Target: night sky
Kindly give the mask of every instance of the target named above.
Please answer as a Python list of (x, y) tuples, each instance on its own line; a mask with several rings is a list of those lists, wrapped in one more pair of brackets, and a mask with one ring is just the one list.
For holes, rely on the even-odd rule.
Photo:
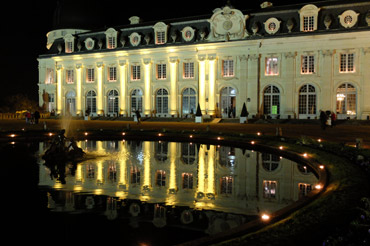
[[(48, 1), (10, 1), (1, 8), (1, 39), (0, 67), (2, 87), (0, 91), (0, 105), (5, 98), (10, 95), (23, 94), (31, 99), (38, 100), (38, 66), (37, 57), (46, 52), (46, 35), (50, 30), (57, 29), (54, 14), (57, 5), (57, 1), (50, 0)], [(62, 12), (60, 25), (88, 25), (92, 23), (98, 28), (104, 27), (108, 28), (112, 26), (129, 24), (128, 18), (135, 15), (140, 17), (146, 21), (160, 21), (173, 18), (212, 14), (213, 9), (222, 7), (226, 5), (227, 0), (215, 0), (211, 1), (191, 0), (180, 1), (176, 0), (168, 1), (167, 0), (146, 2), (148, 1), (110, 1), (60, 0)], [(238, 9), (245, 10), (259, 8), (261, 1), (239, 0), (231, 0), (231, 5)], [(310, 2), (299, 0), (287, 0), (283, 1), (272, 1), (275, 6), (289, 3)], [(72, 13), (68, 16), (65, 12)]]

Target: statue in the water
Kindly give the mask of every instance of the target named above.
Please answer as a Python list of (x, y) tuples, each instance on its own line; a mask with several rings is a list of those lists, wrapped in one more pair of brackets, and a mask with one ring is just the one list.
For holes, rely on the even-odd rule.
[[(74, 138), (69, 139), (64, 136), (66, 130), (62, 129), (56, 136), (53, 140), (50, 147), (45, 153), (43, 157), (44, 160), (55, 160), (55, 158), (66, 161), (73, 160), (80, 158), (82, 158), (85, 154), (85, 153), (82, 149), (78, 147)], [(68, 139), (70, 143), (67, 147), (66, 144), (66, 143)]]

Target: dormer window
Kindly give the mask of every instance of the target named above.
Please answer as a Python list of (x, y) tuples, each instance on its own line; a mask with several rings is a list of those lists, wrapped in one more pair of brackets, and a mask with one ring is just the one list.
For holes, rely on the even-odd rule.
[(73, 53), (74, 51), (74, 38), (71, 34), (67, 34), (64, 38), (65, 44), (65, 52), (68, 53)]
[(306, 5), (302, 8), (301, 8), (299, 12), (300, 16), (300, 31), (307, 32), (311, 32), (317, 30), (317, 26), (318, 26), (317, 22), (318, 17), (318, 13), (320, 9), (315, 6), (316, 5), (308, 4), (310, 5)]
[(168, 27), (165, 23), (161, 22), (156, 23), (153, 27), (155, 34), (155, 44), (165, 44), (167, 41), (167, 33)]
[(111, 28), (110, 28), (105, 32), (106, 36), (106, 47), (109, 49), (115, 49), (117, 46), (117, 31), (115, 29)]

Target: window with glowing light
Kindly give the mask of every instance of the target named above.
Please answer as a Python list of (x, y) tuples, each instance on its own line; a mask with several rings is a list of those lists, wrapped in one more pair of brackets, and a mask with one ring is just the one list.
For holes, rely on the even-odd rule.
[(278, 58), (276, 57), (267, 57), (265, 61), (265, 75), (271, 76), (272, 75), (277, 75), (279, 74), (278, 67)]
[(337, 114), (341, 114), (349, 116), (355, 116), (356, 114), (357, 100), (357, 93), (356, 89), (352, 84), (348, 83), (344, 83), (339, 86), (337, 90), (336, 99), (336, 108)]
[(234, 60), (224, 60), (223, 59), (222, 64), (223, 77), (233, 77), (234, 75)]
[(263, 197), (269, 199), (274, 199), (276, 198), (277, 182), (277, 181), (264, 180), (263, 183)]
[(46, 69), (45, 78), (45, 84), (53, 84), (54, 82), (54, 69), (48, 68)]
[(71, 69), (67, 69), (66, 72), (66, 83), (71, 84), (75, 83), (74, 82), (74, 71)]

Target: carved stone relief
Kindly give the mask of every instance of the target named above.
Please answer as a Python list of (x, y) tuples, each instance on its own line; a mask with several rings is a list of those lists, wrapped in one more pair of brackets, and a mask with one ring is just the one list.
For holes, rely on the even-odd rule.
[(232, 9), (227, 6), (222, 9), (215, 10), (213, 15), (209, 21), (211, 25), (211, 30), (207, 38), (208, 41), (214, 41), (233, 40), (245, 38), (247, 35), (245, 28), (245, 23), (248, 15), (245, 16), (242, 12), (236, 9)]

